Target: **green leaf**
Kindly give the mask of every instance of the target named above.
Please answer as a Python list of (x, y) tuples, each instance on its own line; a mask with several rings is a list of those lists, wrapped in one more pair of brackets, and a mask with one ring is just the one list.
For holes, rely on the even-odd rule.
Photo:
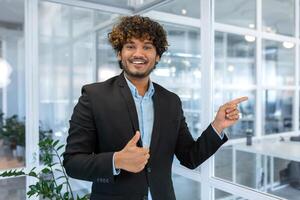
[(30, 171), (28, 175), (34, 177), (38, 178), (36, 177), (38, 177), (36, 173), (37, 172), (32, 171), (31, 172)]
[(66, 145), (60, 145), (56, 150), (58, 151)]
[(59, 140), (56, 140), (53, 144), (52, 146), (55, 147), (59, 142)]
[(67, 178), (63, 175), (56, 178), (58, 180), (63, 178)]
[(62, 173), (64, 172), (60, 169), (55, 169), (55, 171), (57, 171)]
[(48, 168), (44, 168), (43, 170), (42, 168), (42, 173), (47, 174), (51, 172), (52, 171)]
[(59, 193), (61, 192), (63, 185), (63, 184), (60, 185), (56, 187), (56, 192)]

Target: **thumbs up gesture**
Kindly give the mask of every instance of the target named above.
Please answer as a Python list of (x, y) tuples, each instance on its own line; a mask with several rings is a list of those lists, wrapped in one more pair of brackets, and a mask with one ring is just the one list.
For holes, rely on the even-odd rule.
[(121, 151), (115, 153), (114, 155), (114, 159), (115, 167), (118, 169), (122, 169), (130, 172), (137, 173), (143, 170), (144, 168), (147, 163), (150, 156), (149, 152), (149, 148), (145, 148), (139, 147), (136, 145), (140, 138), (140, 133), (138, 130), (134, 136)]

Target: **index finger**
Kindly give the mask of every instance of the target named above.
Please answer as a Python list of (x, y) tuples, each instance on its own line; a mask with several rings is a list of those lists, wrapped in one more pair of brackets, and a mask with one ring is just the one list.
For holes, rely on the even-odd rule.
[(238, 104), (244, 101), (248, 100), (248, 97), (244, 96), (245, 97), (241, 97), (233, 100), (227, 103), (232, 104)]

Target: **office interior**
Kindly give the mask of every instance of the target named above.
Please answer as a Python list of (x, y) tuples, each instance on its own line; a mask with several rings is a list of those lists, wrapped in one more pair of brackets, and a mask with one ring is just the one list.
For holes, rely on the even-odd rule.
[[(177, 200), (201, 200), (282, 199), (299, 200), (300, 192), (300, 130), (300, 102), (299, 23), (300, 19), (299, 12), (300, 4), (299, 0), (113, 0), (0, 0), (0, 172), (11, 169), (39, 167), (43, 165), (40, 159), (39, 140), (46, 134), (65, 144), (68, 133), (69, 119), (84, 84), (103, 81), (120, 73), (115, 53), (107, 41), (107, 34), (120, 16), (137, 14), (149, 17), (161, 23), (167, 32), (170, 46), (151, 75), (151, 79), (179, 95), (191, 134), (196, 139), (212, 120), (219, 106), (231, 99), (242, 96), (248, 96), (249, 100), (238, 107), (241, 113), (239, 122), (225, 131), (229, 138), (228, 142), (219, 149), (216, 154), (195, 170), (190, 170), (179, 165), (175, 157), (172, 176)], [(36, 181), (31, 177), (19, 176), (14, 178), (0, 178), (0, 200), (17, 200), (30, 199), (26, 195), (29, 185)], [(91, 183), (72, 179), (71, 184), (78, 195), (90, 193)], [(8, 132), (2, 131), (10, 123), (17, 131)]]

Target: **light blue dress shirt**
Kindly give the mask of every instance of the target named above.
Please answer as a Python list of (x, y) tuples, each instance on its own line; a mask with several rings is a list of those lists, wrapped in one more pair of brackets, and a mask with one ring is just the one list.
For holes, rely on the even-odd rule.
[[(149, 79), (149, 85), (148, 89), (144, 95), (144, 96), (139, 95), (137, 88), (127, 79), (125, 75), (124, 76), (129, 87), (134, 100), (138, 116), (139, 127), (141, 135), (141, 139), (143, 144), (143, 147), (147, 147), (148, 149), (150, 147), (152, 132), (154, 120), (154, 110), (152, 97), (155, 91), (153, 84)], [(121, 174), (119, 169), (115, 169), (114, 162), (114, 155), (113, 157), (113, 175), (117, 175)], [(215, 131), (220, 137), (220, 139), (223, 139), (224, 135), (223, 131), (220, 135), (219, 135), (214, 127), (213, 128)], [(148, 200), (152, 200), (152, 198), (149, 189), (148, 196)]]

